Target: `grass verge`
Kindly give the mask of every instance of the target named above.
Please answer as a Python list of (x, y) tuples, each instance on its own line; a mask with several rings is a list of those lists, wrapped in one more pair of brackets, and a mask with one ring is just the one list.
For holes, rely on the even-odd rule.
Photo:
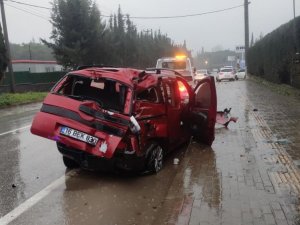
[(14, 93), (16, 94), (6, 93), (0, 94), (0, 108), (2, 108), (10, 106), (24, 104), (29, 103), (38, 102), (43, 100), (47, 94), (47, 92), (29, 92), (25, 93)]
[(286, 84), (278, 84), (271, 82), (265, 80), (265, 79), (255, 76), (251, 75), (247, 78), (261, 85), (266, 87), (271, 90), (277, 93), (282, 95), (296, 97), (300, 97), (300, 90)]

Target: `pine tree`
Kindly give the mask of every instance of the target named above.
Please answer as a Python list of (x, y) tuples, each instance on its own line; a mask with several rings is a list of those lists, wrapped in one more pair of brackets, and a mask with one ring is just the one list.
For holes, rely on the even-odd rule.
[(42, 41), (53, 49), (55, 55), (58, 62), (65, 66), (67, 68), (74, 68), (79, 65), (96, 64), (101, 63), (103, 56), (102, 48), (105, 44), (103, 42), (103, 35), (105, 32), (105, 24), (100, 19), (100, 12), (95, 3), (93, 3), (89, 0), (54, 0), (51, 19), (53, 27), (52, 34), (50, 38), (53, 42), (48, 42), (44, 40)]

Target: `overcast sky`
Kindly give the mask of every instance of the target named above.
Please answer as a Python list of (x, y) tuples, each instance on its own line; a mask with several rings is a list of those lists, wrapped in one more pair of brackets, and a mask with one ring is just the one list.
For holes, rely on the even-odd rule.
[[(140, 19), (132, 19), (140, 31), (150, 29), (157, 30), (159, 29), (177, 43), (183, 43), (186, 39), (187, 47), (193, 50), (193, 55), (203, 47), (205, 51), (210, 51), (216, 46), (222, 46), (223, 49), (229, 49), (234, 50), (236, 45), (240, 45), (244, 43), (244, 8), (240, 7), (231, 10), (207, 15), (186, 18), (150, 20)], [(165, 0), (96, 0), (99, 8), (103, 15), (108, 15), (117, 11), (118, 5), (120, 5), (123, 13), (132, 16), (172, 16), (202, 13), (224, 9), (241, 5), (245, 2), (242, 0), (187, 0), (183, 1)], [(5, 0), (5, 6), (10, 42), (15, 43), (26, 43), (33, 39), (38, 42), (40, 38), (49, 38), (52, 28), (49, 22), (50, 10), (30, 7)], [(293, 18), (293, 0), (250, 0), (249, 10), (250, 38), (252, 32), (256, 38), (261, 34), (265, 35)], [(14, 0), (16, 1), (46, 7), (51, 7), (49, 0)], [(300, 15), (300, 0), (296, 0), (296, 16)]]

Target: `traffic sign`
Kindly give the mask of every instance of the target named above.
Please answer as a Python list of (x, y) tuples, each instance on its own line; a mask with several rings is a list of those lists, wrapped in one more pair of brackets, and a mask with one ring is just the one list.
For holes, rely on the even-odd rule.
[(239, 53), (244, 53), (245, 51), (245, 46), (236, 46), (236, 52)]

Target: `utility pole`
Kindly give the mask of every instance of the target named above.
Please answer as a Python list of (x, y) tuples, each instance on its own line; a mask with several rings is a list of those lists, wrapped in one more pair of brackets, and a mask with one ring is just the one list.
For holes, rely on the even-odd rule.
[(294, 20), (295, 18), (295, 0), (293, 0), (293, 10)]
[(31, 46), (29, 42), (28, 48), (29, 46), (29, 59), (32, 60)]
[(10, 49), (10, 44), (9, 42), (7, 29), (6, 20), (5, 12), (3, 0), (0, 0), (1, 14), (2, 18), (3, 30), (6, 47), (7, 51), (8, 63), (8, 69), (10, 77), (10, 91), (11, 93), (15, 93), (15, 82), (12, 65)]
[(296, 19), (295, 4), (295, 0), (293, 0), (293, 25), (294, 41), (296, 54), (299, 50), (299, 46), (297, 40), (297, 32)]
[(249, 20), (248, 7), (249, 3), (248, 0), (244, 0), (244, 14), (245, 30), (245, 67), (247, 68), (248, 63), (247, 59), (247, 55), (249, 47)]

